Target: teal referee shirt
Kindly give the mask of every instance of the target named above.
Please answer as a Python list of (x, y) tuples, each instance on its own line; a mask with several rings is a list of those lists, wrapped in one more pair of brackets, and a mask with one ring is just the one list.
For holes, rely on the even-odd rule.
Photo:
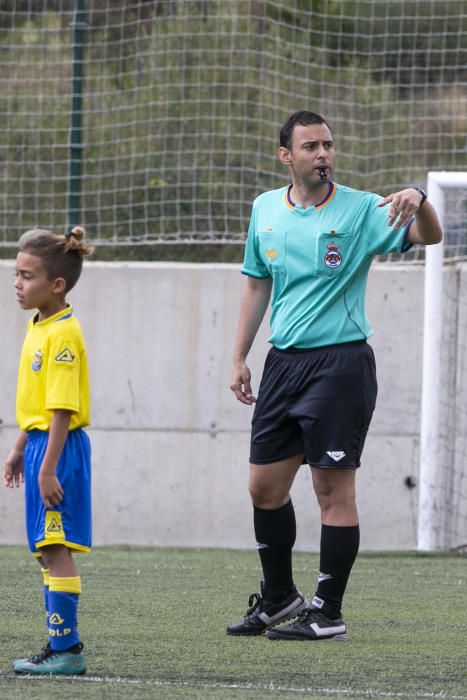
[(387, 225), (388, 207), (376, 207), (382, 198), (372, 193), (359, 191), (330, 182), (327, 196), (319, 205), (302, 208), (291, 201), (289, 194), (291, 186), (269, 191), (261, 195), (254, 201), (242, 269), (243, 274), (256, 278), (273, 277), (272, 307), (270, 344), (280, 349), (292, 347), (303, 349), (360, 340), (369, 337), (373, 332), (366, 315), (365, 297), (368, 274), (373, 256), (393, 252), (405, 252), (410, 246), (406, 241), (410, 223), (404, 228), (393, 229)]

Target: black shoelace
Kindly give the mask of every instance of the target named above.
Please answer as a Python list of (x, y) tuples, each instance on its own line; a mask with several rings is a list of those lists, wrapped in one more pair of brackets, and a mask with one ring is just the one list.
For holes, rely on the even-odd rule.
[(40, 653), (28, 659), (28, 662), (38, 665), (43, 663), (52, 656), (56, 653), (51, 648), (49, 643)]
[[(50, 645), (50, 642), (43, 649), (40, 653), (28, 659), (28, 663), (33, 663), (38, 665), (43, 663), (49, 659), (54, 656), (59, 656), (63, 651), (53, 650)], [(84, 646), (80, 643), (79, 643), (64, 651), (71, 653), (79, 654)]]
[(255, 593), (250, 595), (248, 603), (249, 608), (248, 609), (246, 615), (247, 617), (251, 615), (257, 608), (261, 609), (263, 600), (259, 594)]
[(299, 613), (297, 617), (297, 622), (306, 623), (310, 621), (311, 620), (316, 620), (318, 617), (319, 613), (318, 613), (310, 608), (306, 608)]

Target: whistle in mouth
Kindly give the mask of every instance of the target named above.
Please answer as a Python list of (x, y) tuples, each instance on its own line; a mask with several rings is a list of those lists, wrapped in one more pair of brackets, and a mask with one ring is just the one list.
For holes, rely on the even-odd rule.
[(326, 168), (322, 167), (323, 168), (319, 168), (319, 174), (322, 181), (327, 181)]

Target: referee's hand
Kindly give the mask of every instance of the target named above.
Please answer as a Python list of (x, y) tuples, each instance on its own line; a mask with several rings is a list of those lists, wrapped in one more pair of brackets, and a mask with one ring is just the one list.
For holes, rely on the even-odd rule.
[(388, 215), (388, 226), (392, 226), (396, 229), (407, 225), (413, 216), (416, 214), (420, 207), (422, 196), (417, 189), (411, 187), (395, 193), (390, 194), (377, 204), (379, 208), (389, 204)]
[(256, 402), (256, 397), (252, 396), (251, 383), (251, 374), (249, 369), (245, 363), (240, 363), (242, 364), (234, 365), (230, 387), (238, 400), (245, 405), (251, 405)]

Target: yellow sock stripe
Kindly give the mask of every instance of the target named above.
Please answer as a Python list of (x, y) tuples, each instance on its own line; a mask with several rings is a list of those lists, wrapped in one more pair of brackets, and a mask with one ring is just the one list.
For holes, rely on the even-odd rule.
[(46, 568), (41, 568), (41, 571), (43, 576), (43, 580), (44, 586), (49, 586), (49, 578), (50, 578), (49, 574), (49, 570)]
[(79, 576), (75, 577), (57, 577), (49, 576), (49, 590), (57, 592), (65, 592), (79, 594), (81, 593), (81, 579)]

